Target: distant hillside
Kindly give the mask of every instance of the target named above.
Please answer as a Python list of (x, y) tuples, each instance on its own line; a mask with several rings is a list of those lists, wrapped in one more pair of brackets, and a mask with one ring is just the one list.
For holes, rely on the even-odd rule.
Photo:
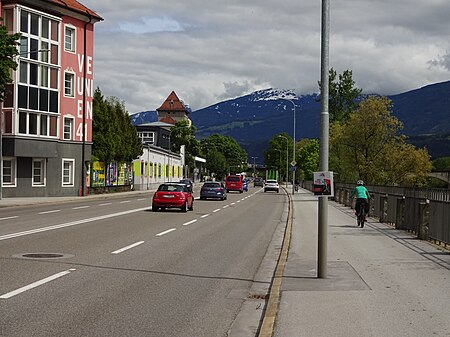
[[(318, 138), (320, 133), (320, 103), (316, 101), (317, 94), (297, 96), (293, 90), (284, 90), (269, 89), (259, 91), (240, 97), (218, 103), (191, 113), (190, 117), (197, 130), (197, 138), (203, 138), (215, 133), (231, 136), (247, 151), (248, 155), (258, 157), (257, 162), (263, 163), (263, 151), (267, 148), (268, 142), (273, 136), (282, 132), (286, 132), (293, 138), (293, 105), (289, 100), (296, 104), (296, 139), (305, 138)], [(450, 139), (446, 133), (450, 134), (450, 81), (427, 86), (400, 94), (388, 96), (393, 102), (393, 114), (404, 123), (403, 133), (409, 136), (409, 141), (415, 145), (421, 147), (426, 146), (433, 157), (450, 156)], [(130, 116), (136, 121), (156, 119), (156, 112), (151, 111)]]
[(450, 81), (430, 85), (400, 94), (388, 97), (393, 101), (394, 106), (393, 111), (395, 116), (404, 123), (404, 133), (413, 136), (429, 134), (438, 134), (450, 132)]
[(145, 112), (141, 112), (130, 115), (130, 118), (133, 125), (137, 125), (149, 123), (158, 121), (157, 111), (143, 111)]

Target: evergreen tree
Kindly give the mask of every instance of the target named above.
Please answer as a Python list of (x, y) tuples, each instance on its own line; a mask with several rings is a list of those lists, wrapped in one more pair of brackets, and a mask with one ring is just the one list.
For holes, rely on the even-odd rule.
[(138, 136), (135, 128), (132, 124), (123, 102), (114, 97), (104, 98), (99, 88), (94, 91), (93, 104), (93, 155), (103, 162), (109, 162), (113, 161), (122, 162), (130, 162), (140, 156), (143, 152), (142, 143)]

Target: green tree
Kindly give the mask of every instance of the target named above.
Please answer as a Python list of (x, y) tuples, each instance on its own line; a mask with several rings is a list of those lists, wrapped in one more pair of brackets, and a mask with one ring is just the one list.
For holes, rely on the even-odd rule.
[(245, 150), (232, 138), (228, 136), (224, 136), (216, 134), (210, 136), (201, 140), (200, 143), (202, 153), (206, 154), (214, 150), (221, 153), (225, 158), (227, 162), (231, 172), (235, 173), (244, 168), (243, 163), (247, 163), (247, 154)]
[(446, 170), (450, 169), (450, 157), (442, 157), (440, 158), (434, 159), (432, 163), (433, 169), (440, 170)]
[(199, 141), (195, 137), (196, 128), (187, 121), (183, 120), (184, 121), (178, 121), (171, 129), (171, 134), (170, 138), (171, 144), (171, 149), (173, 152), (180, 153), (180, 149), (183, 144), (185, 147), (185, 159), (186, 165), (190, 168), (195, 168), (195, 156), (199, 156), (201, 152), (200, 145)]
[(114, 140), (115, 136), (113, 126), (111, 119), (110, 108), (102, 94), (99, 88), (97, 88), (94, 93), (93, 100), (93, 139), (92, 154), (102, 162), (110, 162), (114, 160), (115, 155)]
[(227, 161), (224, 155), (218, 151), (216, 150), (210, 150), (206, 155), (206, 162), (205, 166), (208, 171), (212, 174), (214, 174), (216, 179), (220, 180), (224, 180), (225, 177), (229, 171), (229, 166)]
[[(286, 133), (282, 133), (276, 135), (269, 140), (268, 148), (264, 152), (264, 161), (267, 167), (277, 167), (279, 170), (281, 178), (286, 182), (286, 176), (290, 174), (289, 170), (291, 166), (290, 162), (292, 161), (293, 145), (293, 141), (291, 137)], [(286, 172), (286, 162), (288, 163), (288, 167)]]
[(119, 162), (130, 162), (140, 156), (143, 152), (142, 143), (137, 134), (136, 130), (132, 124), (128, 114), (122, 101), (114, 97), (104, 98), (99, 88), (94, 91), (93, 104), (93, 155), (100, 160), (104, 162), (118, 161)]
[[(344, 122), (348, 120), (350, 113), (356, 109), (358, 105), (358, 99), (362, 93), (362, 89), (356, 88), (355, 83), (353, 79), (351, 70), (345, 70), (342, 74), (338, 74), (332, 67), (329, 71), (329, 114), (331, 123), (338, 121), (339, 122)], [(321, 88), (321, 84), (319, 80), (319, 88)]]
[[(20, 38), (20, 33), (14, 34), (8, 34), (8, 29), (4, 25), (0, 25), (0, 101), (4, 101), (7, 89), (7, 85), (12, 82), (11, 71), (17, 69), (17, 63), (15, 58), (19, 53), (17, 47), (19, 43), (18, 41)], [(1, 22), (4, 20), (0, 18)]]
[(311, 180), (313, 179), (313, 173), (318, 171), (319, 165), (319, 141), (316, 139), (308, 139), (300, 148), (298, 152), (299, 153), (298, 158), (298, 166), (300, 173), (304, 179)]
[[(333, 123), (330, 134), (330, 168), (337, 173), (337, 179), (341, 181), (354, 181), (361, 179), (370, 184), (417, 185), (424, 183), (424, 179), (431, 168), (429, 156), (426, 150), (417, 150), (412, 145), (406, 144), (406, 137), (400, 134), (402, 123), (395, 117), (391, 115), (391, 101), (385, 97), (371, 96), (361, 101), (355, 112), (350, 114), (348, 121), (344, 123)], [(336, 148), (340, 153), (336, 156)]]

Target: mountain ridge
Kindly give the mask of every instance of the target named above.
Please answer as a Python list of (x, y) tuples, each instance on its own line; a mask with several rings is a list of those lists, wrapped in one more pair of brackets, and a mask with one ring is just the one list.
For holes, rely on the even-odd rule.
[[(263, 152), (274, 135), (285, 132), (293, 138), (294, 128), (293, 107), (294, 102), (296, 115), (295, 122), (296, 139), (307, 138), (318, 138), (320, 134), (320, 102), (318, 102), (318, 94), (297, 95), (293, 89), (288, 90), (269, 88), (232, 99), (226, 100), (192, 112), (190, 118), (197, 129), (196, 134), (198, 139), (204, 138), (216, 133), (233, 137), (247, 152), (250, 157), (254, 156), (259, 158), (259, 162), (263, 162)], [(450, 81), (428, 85), (402, 93), (387, 96), (393, 103), (392, 114), (405, 124), (402, 133), (410, 137), (412, 144), (422, 147), (426, 146), (429, 150), (432, 157), (450, 156), (450, 138), (441, 135), (450, 134)], [(148, 111), (129, 116), (135, 126), (140, 121), (148, 122), (157, 120), (156, 112)], [(437, 138), (442, 144), (441, 150), (436, 143)], [(429, 142), (434, 146), (428, 147)]]

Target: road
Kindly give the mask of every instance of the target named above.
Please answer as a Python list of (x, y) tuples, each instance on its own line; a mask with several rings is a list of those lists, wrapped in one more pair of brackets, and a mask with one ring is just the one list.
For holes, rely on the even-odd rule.
[(244, 300), (248, 296), (252, 282), (286, 206), (287, 196), (282, 193), (265, 193), (259, 188), (250, 188), (250, 192), (229, 194), (227, 201), (195, 200), (194, 211), (183, 213), (177, 210), (150, 212), (151, 195), (101, 200), (77, 201), (56, 204), (0, 209), (0, 336), (8, 337), (27, 336), (122, 336), (189, 336), (202, 337), (226, 336)]

